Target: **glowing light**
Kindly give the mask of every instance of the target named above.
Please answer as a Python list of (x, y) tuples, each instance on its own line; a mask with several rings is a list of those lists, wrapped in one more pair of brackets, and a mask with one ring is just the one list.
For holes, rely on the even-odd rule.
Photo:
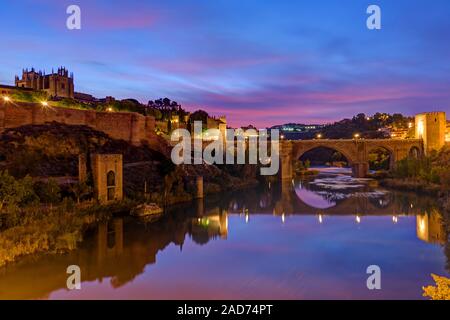
[(321, 214), (319, 214), (318, 220), (319, 218), (319, 223), (322, 224), (323, 222), (323, 218)]
[(354, 138), (356, 139), (360, 138), (360, 134), (356, 133), (355, 135), (354, 133)]
[(285, 223), (285, 214), (283, 213), (281, 217), (282, 221), (282, 223)]
[(317, 134), (317, 139), (322, 139), (323, 135), (322, 137), (322, 134)]
[(411, 123), (408, 123), (408, 127), (411, 128), (413, 127), (413, 123), (409, 122)]
[(361, 223), (361, 219), (357, 214), (355, 221), (356, 219), (356, 221), (358, 224)]
[(48, 107), (48, 102), (46, 101), (42, 101), (41, 104), (42, 106), (47, 107)]
[(6, 103), (7, 102), (11, 101), (11, 100), (8, 96), (4, 96), (3, 99)]
[(113, 110), (113, 108), (112, 107), (108, 107), (107, 110), (107, 112), (112, 112)]
[(392, 219), (392, 220), (395, 225), (398, 221), (398, 217), (397, 216), (393, 216)]
[(245, 222), (248, 223), (249, 221), (249, 216), (247, 213), (245, 216)]
[(280, 138), (283, 139), (286, 137), (283, 135), (281, 135)]
[(419, 227), (421, 234), (424, 234), (426, 229), (426, 227), (425, 223), (424, 218), (421, 217), (420, 221), (419, 222)]
[(422, 119), (421, 121), (419, 121), (417, 128), (418, 137), (421, 138), (423, 137), (424, 133), (424, 123)]

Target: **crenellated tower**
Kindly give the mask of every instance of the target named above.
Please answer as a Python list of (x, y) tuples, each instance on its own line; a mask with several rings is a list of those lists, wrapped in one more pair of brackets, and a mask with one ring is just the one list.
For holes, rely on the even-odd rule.
[(434, 150), (439, 151), (445, 145), (446, 123), (446, 112), (428, 112), (426, 113), (418, 114), (415, 118), (415, 138), (423, 140), (425, 153), (428, 154)]

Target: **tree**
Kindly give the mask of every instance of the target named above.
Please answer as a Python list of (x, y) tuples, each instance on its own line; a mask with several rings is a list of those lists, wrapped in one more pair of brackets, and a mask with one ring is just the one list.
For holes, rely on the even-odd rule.
[(193, 112), (190, 117), (190, 121), (193, 123), (195, 121), (202, 121), (202, 123), (206, 124), (209, 116), (207, 112), (202, 110), (198, 110), (194, 112)]
[(79, 182), (72, 185), (71, 186), (71, 190), (74, 194), (77, 200), (78, 205), (79, 204), (81, 199), (88, 195), (92, 192), (92, 189), (87, 183), (83, 182)]
[(169, 108), (171, 105), (171, 101), (170, 99), (166, 97), (165, 99), (164, 97), (163, 101), (162, 99), (163, 105), (165, 108)]
[(52, 208), (52, 205), (57, 203), (61, 200), (60, 189), (60, 188), (56, 181), (52, 178), (51, 178), (46, 182), (41, 183), (39, 188), (38, 189), (38, 194), (41, 201), (45, 203), (50, 205)]
[(27, 176), (23, 179), (17, 180), (6, 171), (2, 171), (0, 174), (0, 211), (5, 207), (15, 207), (24, 206), (38, 200), (38, 198), (33, 188), (33, 182), (31, 177)]
[(450, 300), (450, 279), (432, 274), (432, 278), (433, 278), (436, 284), (435, 288), (434, 286), (423, 287), (423, 292), (424, 290), (423, 296), (425, 297), (429, 297), (433, 300)]

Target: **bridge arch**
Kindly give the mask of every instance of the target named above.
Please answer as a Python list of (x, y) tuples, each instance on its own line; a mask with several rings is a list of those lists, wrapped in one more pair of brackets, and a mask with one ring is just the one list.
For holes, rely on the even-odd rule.
[(370, 166), (372, 162), (371, 161), (371, 154), (377, 153), (375, 152), (378, 151), (386, 151), (389, 157), (388, 162), (388, 167), (387, 169), (391, 170), (394, 166), (395, 162), (395, 150), (388, 145), (375, 143), (376, 144), (369, 144), (366, 151), (367, 155), (367, 159), (369, 163), (369, 169), (373, 170), (382, 169), (384, 170), (385, 168), (374, 168)]
[(317, 148), (326, 148), (334, 150), (341, 153), (347, 160), (352, 169), (353, 176), (360, 178), (366, 177), (369, 171), (369, 161), (368, 156), (370, 151), (376, 148), (383, 148), (389, 151), (390, 157), (390, 169), (392, 169), (397, 161), (399, 161), (410, 156), (411, 149), (415, 147), (414, 151), (421, 155), (424, 149), (422, 139), (339, 139), (337, 140), (311, 140), (283, 141), (281, 145), (281, 179), (292, 179), (293, 174), (292, 165), (293, 161), (298, 159), (307, 152)]
[(301, 147), (294, 148), (293, 153), (293, 160), (297, 160), (299, 159), (304, 155), (311, 151), (322, 148), (327, 149), (328, 149), (341, 153), (347, 160), (349, 165), (351, 165), (356, 160), (349, 151), (339, 146), (327, 143), (318, 143), (316, 144), (304, 147), (299, 146)]

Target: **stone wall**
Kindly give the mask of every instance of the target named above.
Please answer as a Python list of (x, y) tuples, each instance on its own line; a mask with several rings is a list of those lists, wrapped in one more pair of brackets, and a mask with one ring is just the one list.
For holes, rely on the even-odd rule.
[(13, 128), (25, 125), (36, 125), (43, 124), (47, 122), (57, 122), (72, 125), (86, 125), (96, 130), (104, 132), (114, 139), (121, 139), (136, 145), (146, 142), (157, 150), (161, 149), (160, 148), (161, 141), (155, 133), (155, 121), (154, 117), (128, 112), (99, 112), (91, 110), (83, 110), (54, 107), (56, 108), (43, 107), (39, 104), (27, 103), (15, 103), (0, 101), (0, 132), (8, 128)]

